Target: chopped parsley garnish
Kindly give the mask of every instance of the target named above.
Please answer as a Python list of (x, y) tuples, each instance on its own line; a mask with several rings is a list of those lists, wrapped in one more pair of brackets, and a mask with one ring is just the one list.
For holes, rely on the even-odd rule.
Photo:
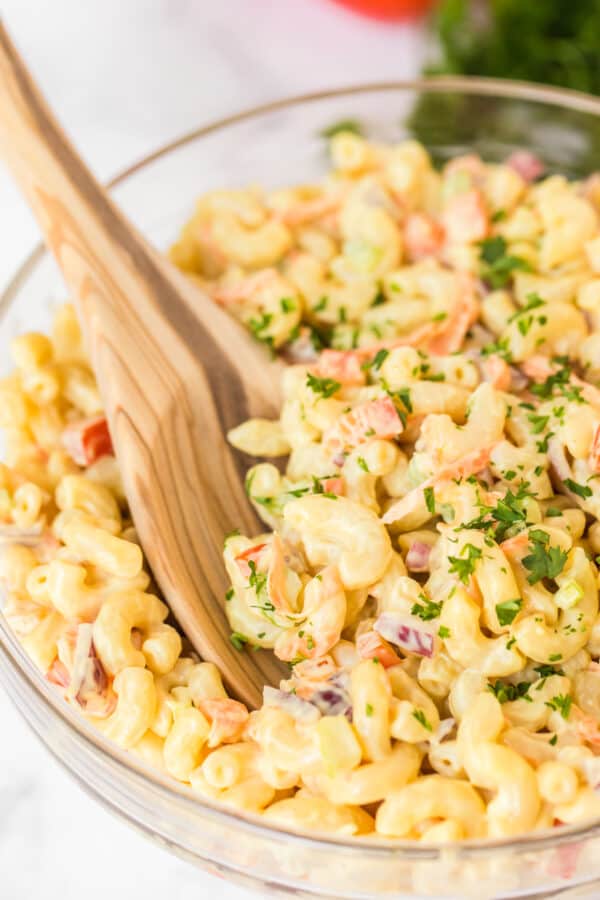
[[(517, 323), (517, 327), (524, 338), (529, 334), (529, 330), (533, 324), (533, 316), (529, 315), (521, 319)], [(538, 321), (541, 325), (545, 325), (548, 320), (545, 316), (538, 316)]]
[(226, 591), (225, 596), (225, 598), (226, 602), (230, 602), (232, 599), (234, 595), (234, 591), (233, 587), (231, 587)]
[(419, 602), (412, 605), (411, 614), (419, 617), (424, 621), (429, 621), (439, 617), (442, 607), (442, 602), (435, 602), (431, 600), (423, 594), (419, 594)]
[(328, 296), (322, 296), (318, 302), (318, 303), (313, 306), (312, 309), (313, 312), (319, 312), (325, 310), (328, 303)]
[(360, 468), (364, 471), (368, 473), (370, 471), (367, 463), (363, 456), (359, 456), (357, 459), (357, 463)]
[(507, 254), (507, 242), (502, 236), (496, 235), (479, 242), (480, 252), (480, 260), (482, 264), (482, 275), (485, 281), (494, 289), (502, 288), (507, 285), (516, 270), (528, 271), (531, 267), (527, 261), (517, 256)]
[(450, 638), (451, 634), (450, 630), (448, 627), (441, 625), (438, 630), (438, 635), (441, 639)]
[(568, 695), (556, 695), (548, 701), (546, 701), (546, 705), (552, 709), (559, 712), (565, 720), (569, 718), (572, 702), (572, 698)]
[(580, 484), (569, 478), (564, 479), (564, 484), (571, 492), (584, 499), (592, 496), (592, 491), (589, 486)]
[(423, 710), (419, 709), (415, 709), (412, 713), (413, 717), (427, 730), (431, 732), (433, 731), (432, 726), (427, 719)]
[(545, 512), (545, 516), (550, 518), (555, 517), (561, 517), (563, 513), (561, 509), (554, 507), (548, 507)]
[(512, 357), (509, 348), (509, 342), (508, 338), (499, 338), (498, 340), (482, 347), (481, 354), (484, 358), (491, 355), (497, 355), (504, 359), (508, 363), (512, 363)]
[(540, 434), (546, 427), (548, 423), (550, 417), (537, 415), (532, 413), (527, 416), (528, 421), (532, 424), (532, 434)]
[(409, 388), (400, 388), (393, 393), (397, 396), (403, 404), (409, 414), (413, 412), (413, 408), (410, 396), (410, 392)]
[(284, 297), (280, 299), (280, 305), (283, 313), (288, 313), (296, 310), (296, 302), (291, 298)]
[(387, 382), (384, 378), (380, 378), (380, 383), (382, 387), (386, 392), (390, 398), (394, 401), (398, 415), (402, 423), (403, 427), (406, 427), (407, 419), (407, 413), (411, 413), (413, 408), (410, 397), (410, 391), (407, 387), (396, 390), (392, 390)]
[(502, 221), (506, 219), (507, 215), (506, 210), (502, 209), (498, 209), (492, 214), (491, 219), (491, 223), (497, 223)]
[(423, 489), (424, 498), (427, 510), (429, 511), (431, 515), (436, 515), (436, 507), (435, 502), (434, 491), (433, 487), (427, 487)]
[(311, 493), (321, 495), (328, 498), (337, 500), (339, 496), (331, 492), (325, 490), (322, 482), (334, 476), (319, 476), (321, 477), (312, 476), (312, 486)]
[(341, 383), (331, 378), (320, 378), (313, 375), (309, 372), (307, 375), (307, 385), (314, 393), (319, 394), (325, 399), (332, 397), (341, 387)]
[(366, 703), (365, 709), (365, 713), (367, 717), (371, 717), (373, 715), (374, 709), (372, 704), (368, 703)]
[(510, 488), (503, 497), (498, 501), (495, 507), (480, 505), (481, 512), (480, 516), (460, 526), (459, 529), (475, 529), (485, 531), (487, 536), (500, 544), (507, 536), (511, 536), (524, 528), (527, 523), (527, 516), (526, 501), (534, 495), (528, 490), (528, 482), (522, 482), (515, 492)]
[(557, 547), (549, 546), (550, 537), (547, 533), (539, 529), (529, 531), (529, 541), (530, 553), (522, 559), (522, 563), (530, 573), (527, 580), (532, 585), (546, 578), (553, 579), (561, 573), (567, 560), (567, 552)]
[(488, 690), (494, 694), (500, 703), (511, 702), (522, 698), (528, 702), (532, 702), (532, 698), (527, 694), (531, 683), (524, 681), (515, 685), (509, 682), (504, 682), (497, 680), (488, 684)]
[(554, 734), (552, 738), (548, 741), (551, 746), (555, 746), (557, 744), (558, 736), (557, 734)]
[(512, 623), (522, 606), (522, 599), (516, 597), (516, 599), (505, 601), (496, 605), (495, 609), (498, 618), (499, 624), (503, 626), (512, 624)]
[(272, 314), (268, 313), (264, 313), (257, 319), (253, 318), (249, 320), (248, 325), (255, 338), (262, 342), (268, 344), (273, 350), (273, 337), (264, 333), (270, 324), (273, 318)]
[(539, 453), (547, 453), (549, 448), (549, 443), (550, 439), (554, 436), (554, 432), (550, 432), (540, 441), (536, 442), (536, 448)]
[(267, 573), (259, 573), (256, 568), (256, 563), (252, 560), (248, 560), (248, 566), (250, 570), (250, 574), (248, 580), (248, 587), (253, 588), (258, 595), (267, 589)]
[(531, 293), (527, 295), (527, 300), (526, 304), (509, 317), (508, 321), (509, 323), (519, 318), (532, 310), (540, 307), (546, 305), (546, 303), (537, 293)]
[(457, 574), (459, 578), (464, 584), (468, 584), (470, 576), (474, 573), (475, 569), (476, 561), (482, 557), (482, 550), (469, 543), (468, 542), (461, 550), (461, 556), (449, 556), (450, 565), (449, 572)]
[(579, 403), (585, 402), (581, 395), (582, 391), (581, 387), (576, 385), (574, 386), (569, 384), (572, 373), (568, 358), (562, 357), (554, 357), (552, 361), (560, 367), (557, 370), (547, 377), (543, 382), (531, 384), (530, 389), (531, 393), (543, 400), (549, 399), (556, 395), (563, 396), (567, 399)]
[(263, 507), (272, 513), (281, 514), (282, 510), (286, 503), (293, 498), (299, 498), (309, 493), (322, 495), (329, 498), (337, 499), (337, 494), (325, 490), (322, 482), (335, 477), (335, 475), (319, 476), (321, 477), (312, 476), (312, 485), (293, 488), (272, 496), (261, 496), (253, 495), (251, 491), (254, 474), (253, 472), (246, 480), (246, 491), (253, 502)]
[(437, 322), (444, 321), (447, 317), (447, 312), (443, 311), (431, 317), (433, 322)]
[(562, 654), (558, 653), (554, 653), (556, 654), (551, 654), (549, 657), (550, 662), (556, 662), (562, 660)]
[(553, 666), (545, 664), (541, 664), (535, 667), (534, 666), (534, 671), (538, 674), (540, 678), (546, 678), (555, 675), (564, 675), (563, 670), (557, 669)]
[(375, 355), (372, 359), (367, 361), (363, 363), (361, 367), (363, 370), (367, 370), (372, 369), (379, 370), (383, 364), (385, 360), (389, 354), (389, 349), (381, 348)]
[(238, 651), (242, 651), (249, 642), (249, 638), (245, 635), (239, 632), (232, 632), (230, 635), (230, 640), (232, 644)]

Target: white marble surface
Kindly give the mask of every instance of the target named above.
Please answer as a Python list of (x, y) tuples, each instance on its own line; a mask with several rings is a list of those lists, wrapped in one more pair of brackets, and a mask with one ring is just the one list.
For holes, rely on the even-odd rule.
[[(255, 103), (311, 89), (410, 76), (418, 71), (423, 39), (416, 27), (383, 25), (355, 17), (327, 0), (121, 0), (0, 0), (0, 11), (56, 110), (96, 172), (105, 178), (158, 145), (197, 124)], [(157, 848), (113, 818), (82, 793), (30, 734), (4, 693), (0, 689), (0, 897), (4, 900), (75, 900), (178, 899), (209, 896), (215, 900), (241, 900), (252, 895), (198, 871)], [(36, 240), (37, 228), (0, 167), (0, 287)]]

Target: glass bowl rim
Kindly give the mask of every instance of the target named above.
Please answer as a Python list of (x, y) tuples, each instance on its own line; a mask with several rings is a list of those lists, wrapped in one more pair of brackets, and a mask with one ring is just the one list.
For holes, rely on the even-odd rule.
[[(368, 844), (357, 838), (346, 840), (325, 834), (311, 835), (287, 830), (274, 824), (265, 825), (260, 816), (243, 815), (194, 795), (185, 787), (106, 739), (62, 699), (42, 677), (13, 634), (0, 610), (0, 651), (19, 678), (24, 676), (35, 693), (70, 728), (74, 729), (88, 747), (109, 757), (119, 768), (150, 782), (152, 787), (167, 797), (175, 795), (192, 811), (200, 807), (208, 817), (267, 839), (277, 838), (307, 847), (331, 846), (344, 852), (355, 852), (359, 846), (363, 855), (378, 857), (382, 856), (406, 859), (438, 858), (450, 850), (458, 858), (479, 858), (493, 851), (529, 852), (552, 848), (588, 837), (600, 835), (600, 821), (527, 833), (513, 838), (466, 840), (450, 845), (424, 844), (412, 841), (369, 840)], [(133, 163), (105, 183), (112, 190), (149, 165), (184, 146), (213, 133), (262, 115), (327, 99), (387, 91), (421, 91), (427, 93), (466, 93), (543, 103), (600, 116), (600, 99), (583, 92), (531, 82), (479, 77), (443, 75), (413, 79), (358, 84), (300, 94), (257, 105), (207, 123), (175, 138)], [(45, 245), (40, 241), (24, 259), (0, 295), (0, 322), (21, 288), (47, 253)], [(71, 770), (67, 761), (60, 758), (38, 734), (49, 750), (83, 787), (88, 787), (84, 779)], [(150, 831), (148, 823), (136, 820), (137, 826)], [(123, 809), (117, 812), (129, 818)]]

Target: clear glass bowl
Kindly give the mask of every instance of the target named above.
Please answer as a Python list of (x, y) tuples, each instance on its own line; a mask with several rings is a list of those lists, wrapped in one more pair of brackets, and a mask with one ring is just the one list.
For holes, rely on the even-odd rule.
[[(600, 824), (542, 832), (511, 841), (473, 842), (442, 848), (411, 843), (357, 842), (295, 835), (212, 806), (106, 741), (71, 710), (28, 660), (0, 614), (0, 680), (29, 724), (51, 751), (91, 795), (140, 830), (197, 865), (267, 893), (334, 898), (393, 898), (434, 896), (448, 898), (600, 896)], [(341, 119), (358, 119), (370, 137), (394, 141), (415, 133), (439, 160), (473, 149), (490, 160), (501, 160), (513, 149), (526, 148), (540, 154), (550, 168), (577, 177), (587, 175), (600, 155), (600, 101), (582, 94), (502, 81), (445, 78), (419, 82), (367, 86), (308, 96), (263, 107), (198, 130), (157, 152), (118, 177), (111, 186), (117, 200), (134, 221), (158, 246), (166, 247), (192, 209), (195, 196), (208, 188), (260, 183), (270, 188), (313, 178), (325, 170), (327, 160), (321, 130)], [(23, 330), (49, 327), (52, 305), (65, 296), (54, 262), (39, 247), (22, 267), (0, 301), (0, 360), (6, 360), (10, 337)]]

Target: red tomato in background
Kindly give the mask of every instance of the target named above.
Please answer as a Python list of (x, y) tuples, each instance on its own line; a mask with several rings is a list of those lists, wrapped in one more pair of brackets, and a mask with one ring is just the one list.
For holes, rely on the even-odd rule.
[(411, 18), (424, 14), (433, 4), (434, 0), (334, 0), (339, 4), (343, 5), (356, 12), (372, 18), (392, 20)]

